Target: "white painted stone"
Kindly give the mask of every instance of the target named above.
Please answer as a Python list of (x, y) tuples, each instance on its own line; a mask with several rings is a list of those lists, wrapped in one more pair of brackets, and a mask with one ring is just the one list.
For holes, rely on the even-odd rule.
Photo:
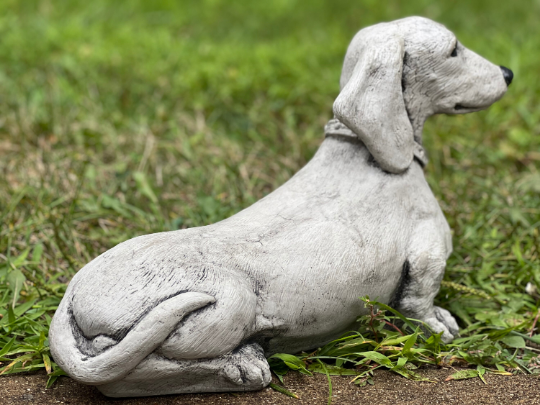
[(448, 342), (458, 333), (458, 326), (448, 311), (432, 306), (452, 247), (449, 227), (424, 177), (425, 156), (420, 142), (424, 119), (436, 113), (456, 114), (481, 110), (501, 98), (507, 87), (501, 69), (458, 44), (456, 56), (452, 56), (457, 38), (443, 26), (424, 18), (412, 17), (363, 29), (354, 38), (346, 54), (341, 81), (341, 91), (334, 105), (335, 118), (326, 128), (327, 136), (313, 159), (285, 184), (247, 209), (225, 220), (209, 226), (142, 236), (127, 241), (100, 255), (75, 275), (52, 322), (49, 338), (53, 358), (72, 378), (97, 387), (108, 396), (140, 396), (176, 393), (257, 390), (271, 382), (265, 355), (314, 349), (354, 327), (356, 317), (366, 312), (359, 297), (366, 296), (391, 304), (407, 315), (425, 321)]

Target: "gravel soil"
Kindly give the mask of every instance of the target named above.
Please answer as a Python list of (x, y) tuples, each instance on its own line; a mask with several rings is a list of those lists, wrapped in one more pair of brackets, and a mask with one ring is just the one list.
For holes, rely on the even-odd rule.
[[(486, 375), (487, 385), (478, 379), (444, 382), (454, 369), (420, 369), (420, 373), (439, 382), (433, 383), (409, 381), (388, 371), (377, 371), (374, 378), (375, 384), (361, 387), (349, 383), (350, 377), (333, 377), (333, 405), (344, 404), (381, 405), (392, 404), (540, 404), (540, 377), (528, 375), (505, 376)], [(96, 388), (79, 384), (68, 378), (62, 376), (51, 389), (45, 389), (46, 375), (41, 373), (0, 377), (0, 404), (114, 404), (118, 405), (167, 404), (197, 404), (214, 405), (231, 404), (282, 405), (327, 404), (328, 394), (327, 378), (323, 375), (307, 376), (291, 372), (285, 379), (287, 388), (298, 395), (299, 399), (290, 398), (269, 388), (257, 392), (216, 394), (191, 394), (157, 397), (122, 399), (111, 399), (102, 395)]]

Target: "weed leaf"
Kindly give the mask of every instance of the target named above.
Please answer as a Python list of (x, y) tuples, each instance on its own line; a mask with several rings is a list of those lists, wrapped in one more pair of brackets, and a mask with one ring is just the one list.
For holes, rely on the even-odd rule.
[(12, 307), (13, 309), (19, 297), (20, 292), (26, 280), (26, 278), (22, 272), (18, 269), (15, 269), (8, 273), (7, 282), (11, 291), (13, 292)]
[(477, 370), (461, 370), (446, 378), (445, 381), (458, 380), (468, 379), (478, 377), (479, 375), (479, 371)]
[(501, 341), (511, 348), (525, 348), (526, 346), (525, 340), (521, 337), (519, 336), (515, 336), (511, 335), (513, 336), (506, 336), (501, 339)]
[(296, 399), (299, 399), (299, 397), (295, 394), (291, 392), (286, 389), (285, 388), (273, 383), (270, 383), (269, 386), (271, 388), (278, 392), (282, 393), (283, 394)]

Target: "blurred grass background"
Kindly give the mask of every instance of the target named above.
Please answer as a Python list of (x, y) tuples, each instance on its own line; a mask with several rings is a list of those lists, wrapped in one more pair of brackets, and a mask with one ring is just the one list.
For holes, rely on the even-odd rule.
[(496, 2), (484, 0), (433, 1), (315, 0), (276, 0), (267, 2), (210, 0), (190, 1), (70, 1), (3, 0), (0, 4), (0, 316), (0, 356), (12, 352), (37, 354), (11, 367), (10, 371), (47, 367), (47, 330), (51, 315), (71, 276), (89, 260), (120, 242), (137, 235), (212, 223), (234, 214), (282, 184), (311, 158), (323, 138), (322, 128), (331, 115), (344, 54), (351, 37), (363, 26), (417, 14), (439, 21), (455, 32), (465, 46), (514, 71), (515, 78), (506, 96), (487, 111), (464, 116), (430, 118), (423, 134), (430, 157), (426, 175), (453, 229), (455, 251), (448, 264), (445, 283), (437, 301), (457, 315), (463, 328), (530, 326), (538, 310), (540, 223), (540, 82), (538, 77), (540, 61), (539, 0)]

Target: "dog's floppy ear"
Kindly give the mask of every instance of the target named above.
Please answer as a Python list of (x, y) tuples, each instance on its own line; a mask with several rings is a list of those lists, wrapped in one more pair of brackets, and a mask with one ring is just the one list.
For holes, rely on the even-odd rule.
[(409, 167), (413, 159), (414, 138), (412, 126), (407, 114), (402, 93), (402, 73), (404, 53), (404, 42), (396, 27), (389, 23), (376, 25), (360, 31), (355, 37), (348, 48), (340, 81), (341, 91), (333, 106), (335, 116), (357, 134), (383, 170), (393, 173), (400, 173)]

